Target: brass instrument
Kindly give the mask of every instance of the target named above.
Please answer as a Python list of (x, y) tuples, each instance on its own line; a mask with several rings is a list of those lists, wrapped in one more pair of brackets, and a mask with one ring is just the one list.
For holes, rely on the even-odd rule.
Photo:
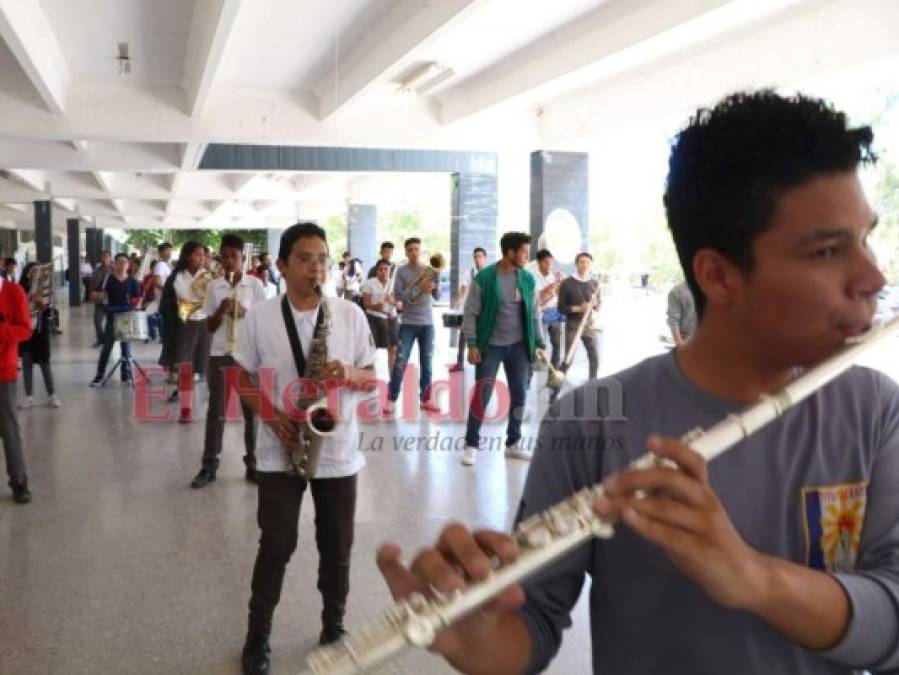
[(420, 284), (426, 279), (432, 282), (435, 286), (439, 286), (439, 276), (441, 271), (446, 267), (446, 263), (442, 254), (438, 252), (431, 255), (429, 259), (429, 265), (424, 266), (424, 269), (414, 281), (409, 286), (406, 292), (409, 293), (414, 289), (418, 289), (418, 293), (410, 298), (406, 303), (412, 305), (417, 305), (425, 302), (429, 294), (420, 291)]
[[(300, 398), (296, 404), (304, 411), (304, 420), (299, 429), (297, 446), (290, 451), (290, 462), (297, 475), (306, 480), (315, 477), (323, 439), (335, 433), (336, 421), (327, 406), (327, 391), (320, 397), (321, 389), (320, 385), (314, 395)], [(298, 375), (316, 384), (323, 382), (328, 355), (327, 339), (331, 331), (332, 320), (328, 301), (323, 297), (321, 285), (315, 284), (315, 292), (319, 296), (322, 315), (322, 325), (317, 325), (311, 342), (309, 355), (306, 361), (306, 372)]]
[(191, 301), (183, 300), (179, 298), (177, 302), (178, 308), (178, 315), (182, 322), (186, 322), (190, 316), (202, 308), (203, 302), (208, 284), (214, 277), (210, 271), (202, 267), (195, 276), (191, 284), (191, 293), (200, 300), (196, 301)]
[[(31, 267), (28, 274), (29, 282), (29, 302), (32, 326), (35, 331), (40, 331), (44, 314), (51, 304), (52, 298), (53, 276), (53, 262), (43, 264), (36, 264)], [(35, 306), (34, 299), (40, 299), (41, 307)]]

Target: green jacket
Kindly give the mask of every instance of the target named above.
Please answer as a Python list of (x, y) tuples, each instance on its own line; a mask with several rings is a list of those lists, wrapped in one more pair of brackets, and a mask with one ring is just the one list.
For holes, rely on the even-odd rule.
[[(473, 282), (480, 288), (481, 308), (476, 321), (477, 331), (477, 339), (467, 339), (467, 344), (476, 346), (483, 355), (489, 345), (493, 331), (501, 297), (501, 291), (497, 275), (497, 262), (487, 266), (475, 276)], [(535, 325), (536, 308), (533, 301), (536, 281), (533, 275), (524, 269), (518, 269), (516, 284), (522, 298), (524, 332), (530, 358), (533, 360), (535, 348), (545, 348), (542, 339), (536, 334)]]

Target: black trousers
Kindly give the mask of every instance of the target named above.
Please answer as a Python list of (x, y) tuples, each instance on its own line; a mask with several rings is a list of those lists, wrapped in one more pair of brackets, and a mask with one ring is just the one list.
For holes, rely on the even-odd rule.
[[(286, 566), (296, 548), (300, 509), (307, 482), (299, 477), (282, 473), (260, 472), (258, 476), (258, 522), (261, 532), (259, 547), (252, 577), (248, 627), (248, 633), (270, 635), (273, 615), (280, 598)], [(318, 588), (323, 598), (322, 625), (342, 623), (349, 591), (350, 556), (354, 532), (357, 479), (356, 475), (340, 478), (314, 479), (310, 482), (315, 511), (316, 544), (319, 552)], [(307, 589), (294, 589), (295, 593), (307, 593)]]
[[(237, 395), (233, 388), (226, 390), (226, 378), (223, 369), (236, 366), (232, 356), (210, 356), (208, 363), (207, 382), (209, 393), (208, 412), (207, 410), (202, 466), (215, 472), (219, 465), (219, 456), (222, 451), (223, 435), (225, 427), (225, 415), (228, 403), (232, 397)], [(244, 443), (245, 447), (244, 464), (250, 468), (255, 468), (256, 417), (251, 408), (240, 399), (239, 404), (242, 412), (244, 423)]]

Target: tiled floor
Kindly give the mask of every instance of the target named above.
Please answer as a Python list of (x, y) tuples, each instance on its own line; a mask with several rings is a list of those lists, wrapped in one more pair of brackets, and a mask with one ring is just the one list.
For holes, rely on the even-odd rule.
[[(0, 673), (21, 675), (121, 673), (238, 673), (251, 571), (256, 548), (255, 488), (242, 480), (242, 424), (228, 424), (220, 478), (206, 490), (192, 490), (187, 486), (199, 466), (203, 433), (202, 419), (188, 425), (134, 420), (133, 392), (113, 379), (105, 390), (87, 388), (97, 366), (88, 307), (66, 313), (65, 335), (54, 339), (53, 371), (64, 406), (57, 410), (42, 406), (20, 413), (35, 501), (26, 507), (14, 505), (5, 489), (0, 489)], [(432, 423), (426, 421), (382, 423), (365, 428), (367, 448), (383, 441), (383, 449), (367, 451), (368, 464), (361, 475), (347, 627), (351, 629), (377, 617), (389, 604), (389, 596), (373, 563), (374, 550), (385, 539), (400, 543), (409, 555), (431, 541), (446, 522), (458, 519), (473, 526), (508, 528), (526, 475), (527, 464), (505, 460), (498, 452), (481, 457), (475, 469), (460, 466), (458, 453), (439, 450), (394, 450), (394, 438), (457, 438), (464, 433), (460, 422)], [(317, 638), (320, 599), (315, 587), (316, 553), (314, 549), (311, 506), (308, 502), (302, 515), (299, 550), (290, 564), (273, 636), (275, 673), (299, 672), (303, 656)], [(607, 331), (601, 374), (613, 372), (661, 349), (657, 336), (664, 330), (663, 297), (632, 293), (604, 303)], [(591, 671), (587, 610), (583, 597), (551, 673), (585, 675)], [(427, 653), (411, 653), (380, 672), (417, 674), (450, 672), (449, 668)], [(446, 378), (445, 365), (455, 357), (442, 330), (438, 334), (435, 378)], [(159, 346), (136, 345), (136, 357), (147, 366), (155, 362)], [(874, 362), (897, 378), (899, 363), (887, 354)], [(46, 400), (38, 372), (37, 402)], [(584, 376), (580, 357), (572, 379)], [(501, 427), (485, 427), (485, 434), (502, 434)], [(525, 424), (526, 434), (535, 432), (536, 419)], [(201, 411), (206, 385), (199, 385)], [(382, 377), (387, 369), (382, 359), (377, 366)]]

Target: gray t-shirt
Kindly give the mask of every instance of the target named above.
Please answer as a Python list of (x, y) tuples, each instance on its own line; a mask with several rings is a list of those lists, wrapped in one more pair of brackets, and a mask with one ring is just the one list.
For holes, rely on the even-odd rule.
[(669, 328), (677, 328), (685, 340), (691, 337), (695, 332), (697, 324), (697, 318), (694, 299), (686, 281), (682, 281), (670, 290), (667, 301), (667, 321)]
[[(509, 273), (504, 273), (497, 267), (497, 278), (500, 288), (501, 298), (489, 344), (495, 346), (506, 346), (525, 340), (524, 323), (524, 310), (517, 286), (517, 270)], [(464, 308), (463, 327), (462, 331), (467, 340), (476, 341), (477, 335), (477, 320), (481, 310), (481, 290), (478, 284), (471, 281)], [(539, 336), (539, 314), (536, 310), (538, 303), (536, 283), (532, 299), (534, 309), (534, 334)]]
[(415, 283), (425, 269), (424, 266), (413, 267), (408, 264), (402, 266), (395, 272), (394, 291), (395, 297), (403, 303), (400, 323), (408, 325), (433, 325), (432, 306), (432, 300), (439, 300), (439, 284), (435, 284), (432, 293), (423, 298), (419, 304), (414, 304), (410, 302), (413, 298), (417, 298), (421, 295), (419, 286)]
[[(590, 607), (594, 673), (607, 674), (824, 674), (899, 670), (899, 388), (887, 375), (856, 366), (746, 440), (709, 463), (710, 482), (743, 539), (758, 551), (832, 573), (845, 589), (853, 607), (849, 627), (839, 644), (825, 652), (813, 652), (794, 644), (753, 614), (720, 607), (677, 569), (662, 550), (621, 525), (612, 539), (591, 541), (526, 583), (527, 603), (521, 611), (534, 643), (530, 673), (544, 670), (557, 651), (587, 574), (591, 576)], [(744, 407), (713, 397), (690, 383), (682, 374), (672, 352), (646, 360), (617, 375), (585, 385), (559, 400), (543, 422), (519, 511), (519, 519), (538, 512), (627, 465), (645, 452), (645, 438), (653, 432), (677, 438), (695, 427), (708, 428)]]

